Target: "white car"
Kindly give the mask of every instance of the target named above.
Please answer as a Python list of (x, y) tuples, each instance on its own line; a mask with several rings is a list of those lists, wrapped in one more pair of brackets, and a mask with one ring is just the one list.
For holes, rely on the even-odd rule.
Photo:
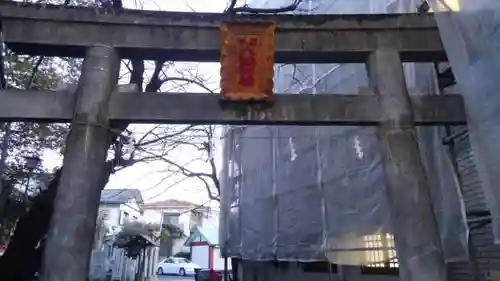
[(176, 274), (182, 276), (190, 275), (194, 275), (196, 269), (202, 269), (199, 265), (193, 263), (189, 260), (185, 258), (177, 257), (169, 257), (157, 264), (157, 275), (170, 274)]

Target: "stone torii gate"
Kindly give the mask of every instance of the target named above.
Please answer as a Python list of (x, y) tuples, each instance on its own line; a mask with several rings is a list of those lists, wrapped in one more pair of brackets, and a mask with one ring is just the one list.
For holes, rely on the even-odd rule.
[[(384, 151), (388, 186), (387, 190), (401, 273), (401, 281), (441, 281), (446, 279), (438, 232), (433, 214), (425, 172), (420, 158), (415, 126), (462, 125), (466, 122), (461, 95), (408, 95), (401, 62), (426, 62), (445, 61), (446, 57), (433, 15), (321, 15), (237, 16), (236, 19), (260, 19), (276, 21), (276, 63), (366, 63), (373, 94), (369, 95), (336, 94), (322, 95), (306, 95), (284, 94), (276, 95), (274, 106), (263, 109), (248, 105), (243, 113), (221, 108), (217, 95), (206, 94), (125, 92), (116, 90), (120, 58), (207, 62), (220, 60), (219, 27), (228, 15), (218, 14), (99, 10), (92, 8), (64, 8), (53, 6), (2, 4), (1, 9), (4, 40), (11, 49), (20, 54), (81, 57), (85, 58), (78, 92), (28, 91), (7, 90), (0, 92), (0, 121), (71, 122), (73, 126), (66, 143), (67, 147), (64, 157), (64, 167), (55, 205), (55, 212), (48, 238), (44, 274), (49, 281), (86, 280), (90, 247), (94, 229), (99, 193), (90, 191), (101, 179), (95, 176), (103, 169), (108, 143), (110, 122), (146, 123), (322, 125), (327, 126), (378, 126)], [(52, 270), (56, 264), (64, 265), (62, 271)], [(75, 260), (75, 252), (86, 257)]]

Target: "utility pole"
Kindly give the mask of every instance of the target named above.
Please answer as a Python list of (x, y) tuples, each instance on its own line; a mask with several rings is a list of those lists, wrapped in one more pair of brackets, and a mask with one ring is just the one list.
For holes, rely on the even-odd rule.
[(115, 89), (117, 84), (120, 61), (116, 52), (112, 47), (98, 45), (89, 47), (84, 62), (78, 88), (76, 109), (64, 156), (61, 179), (55, 200), (53, 213), (44, 256), (42, 270), (42, 280), (51, 281), (87, 281), (90, 258), (103, 179), (103, 174), (106, 169), (106, 158), (111, 134), (109, 130), (108, 107), (111, 94)]

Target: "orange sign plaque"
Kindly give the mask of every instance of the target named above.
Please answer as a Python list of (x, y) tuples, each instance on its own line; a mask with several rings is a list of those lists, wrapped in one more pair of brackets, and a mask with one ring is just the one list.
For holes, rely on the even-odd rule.
[(275, 41), (275, 29), (276, 25), (273, 23), (260, 23), (228, 22), (221, 25), (221, 99), (232, 101), (255, 101), (270, 100), (273, 95), (273, 89)]

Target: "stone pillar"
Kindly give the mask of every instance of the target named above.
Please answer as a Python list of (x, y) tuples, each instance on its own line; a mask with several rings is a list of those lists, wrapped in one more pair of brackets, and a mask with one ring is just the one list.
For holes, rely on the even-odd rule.
[(105, 162), (111, 135), (108, 128), (108, 105), (111, 94), (115, 89), (117, 83), (120, 61), (115, 50), (107, 46), (95, 46), (88, 49), (84, 62), (77, 92), (77, 99), (74, 118), (66, 144), (61, 179), (55, 201), (54, 211), (47, 239), (47, 243), (42, 271), (42, 281), (86, 281), (88, 274), (90, 255), (96, 224), (96, 220), (100, 198), (101, 189), (107, 180), (106, 166)]
[(421, 159), (412, 109), (399, 53), (389, 47), (385, 47), (373, 52), (368, 58), (367, 67), (370, 84), (379, 98), (383, 115), (383, 120), (379, 127), (380, 140), (383, 148), (387, 181), (387, 196), (400, 266), (400, 277), (402, 281), (441, 281), (446, 280), (446, 270), (441, 248), (437, 225), (430, 196), (429, 185)]

